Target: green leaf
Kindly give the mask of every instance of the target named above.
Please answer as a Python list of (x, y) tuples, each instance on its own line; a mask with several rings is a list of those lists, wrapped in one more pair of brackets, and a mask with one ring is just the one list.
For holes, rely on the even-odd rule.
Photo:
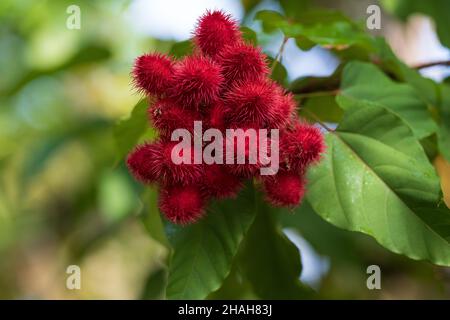
[[(326, 122), (337, 123), (342, 119), (343, 111), (336, 102), (335, 97), (331, 95), (320, 95), (307, 98), (305, 103), (300, 103), (299, 115), (303, 118), (306, 118), (314, 122), (315, 122), (317, 118), (311, 117), (311, 112), (316, 116), (322, 121)], [(302, 101), (302, 95), (295, 96)]]
[(241, 33), (242, 31), (242, 36), (245, 41), (253, 45), (257, 45), (257, 35), (255, 31), (250, 28), (243, 26), (240, 29)]
[(118, 150), (118, 155), (121, 160), (136, 144), (137, 144), (139, 140), (146, 132), (149, 127), (149, 124), (147, 114), (148, 101), (145, 98), (135, 105), (129, 118), (119, 121), (114, 128), (114, 136)]
[(298, 78), (291, 82), (289, 86), (289, 90), (295, 94), (312, 93), (319, 91), (328, 91), (335, 90), (339, 87), (341, 79), (343, 66), (341, 63), (336, 69), (330, 76), (324, 77), (311, 76), (303, 77)]
[(287, 80), (287, 71), (283, 64), (279, 61), (275, 62), (273, 57), (268, 56), (267, 59), (268, 61), (268, 65), (273, 68), (270, 76), (271, 78), (272, 79), (278, 83), (283, 86), (286, 84)]
[(398, 84), (389, 79), (385, 74), (372, 64), (357, 62), (351, 62), (344, 68), (342, 77), (341, 90), (341, 94), (337, 97), (337, 101), (340, 106), (345, 109), (353, 105), (355, 101), (363, 102), (367, 106), (381, 106), (398, 115), (412, 130), (417, 138), (422, 138), (428, 136), (438, 129), (430, 114), (425, 103), (418, 97), (414, 89), (410, 86), (406, 84)]
[(311, 0), (280, 0), (280, 4), (283, 9), (283, 10), (288, 18), (301, 18), (302, 14), (309, 9), (310, 9), (311, 4)]
[(141, 299), (155, 300), (159, 300), (164, 299), (165, 293), (165, 289), (167, 282), (167, 268), (163, 265), (159, 265), (156, 269), (151, 271), (148, 276), (141, 294)]
[[(447, 161), (450, 161), (450, 124), (445, 125), (444, 123), (439, 129), (438, 134), (438, 144), (440, 153), (445, 157)], [(448, 119), (446, 123), (450, 123), (450, 119)]]
[(241, 242), (254, 219), (256, 210), (255, 203), (255, 192), (253, 187), (248, 186), (239, 194), (238, 198), (219, 202), (215, 202), (210, 205), (206, 216), (194, 224), (186, 226), (175, 225), (167, 222), (166, 227), (166, 233), (174, 251), (169, 267), (169, 274), (167, 290), (167, 298), (172, 299), (204, 299), (212, 292), (220, 288), (230, 271), (233, 259), (237, 252)]
[(328, 221), (335, 225), (345, 229), (362, 232), (372, 236), (383, 246), (394, 252), (403, 254), (413, 259), (425, 259), (440, 265), (450, 265), (450, 209), (440, 205), (441, 195), (438, 177), (419, 143), (414, 137), (411, 130), (394, 114), (387, 109), (362, 101), (356, 100), (352, 106), (348, 106), (343, 120), (335, 132), (328, 134), (326, 138), (328, 149), (326, 156), (320, 164), (310, 170), (308, 199), (315, 211)]
[(239, 260), (246, 277), (251, 283), (256, 294), (263, 299), (300, 299), (309, 297), (312, 293), (312, 290), (303, 285), (299, 280), (301, 269), (301, 261), (298, 249), (282, 232), (276, 221), (275, 216), (274, 209), (270, 208), (264, 201), (260, 200), (257, 214), (255, 219), (242, 246), (242, 250)]
[(144, 200), (145, 208), (141, 217), (141, 220), (146, 230), (150, 236), (168, 249), (170, 245), (164, 231), (164, 226), (161, 217), (159, 213), (158, 202), (158, 190), (155, 188), (148, 188), (144, 196)]
[(281, 30), (285, 36), (295, 38), (302, 48), (311, 48), (313, 43), (320, 45), (341, 50), (349, 46), (358, 44), (360, 46), (369, 49), (373, 48), (371, 38), (356, 24), (339, 12), (330, 10), (320, 9), (309, 9), (311, 10), (299, 11), (287, 18), (275, 11), (265, 10), (258, 12), (255, 17), (256, 20), (261, 20), (264, 32), (272, 32), (277, 29)]
[(187, 41), (183, 41), (174, 43), (169, 53), (171, 55), (176, 58), (180, 58), (185, 56), (191, 54), (193, 49), (191, 40), (185, 40)]
[(280, 25), (284, 24), (285, 20), (285, 17), (281, 14), (275, 11), (267, 10), (260, 10), (262, 11), (258, 11), (255, 15), (255, 20), (259, 20), (262, 21), (262, 25), (263, 29), (265, 32), (270, 33), (278, 29)]
[(445, 84), (440, 84), (438, 88), (439, 88), (440, 103), (438, 104), (440, 115), (440, 125), (438, 133), (438, 145), (440, 153), (450, 162), (450, 87)]

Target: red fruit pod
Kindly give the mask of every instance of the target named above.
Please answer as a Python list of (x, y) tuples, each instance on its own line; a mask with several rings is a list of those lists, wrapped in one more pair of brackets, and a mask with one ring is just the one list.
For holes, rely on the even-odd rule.
[(196, 29), (194, 33), (194, 42), (199, 47), (203, 54), (215, 58), (226, 46), (234, 44), (242, 40), (238, 25), (231, 17), (231, 16), (221, 11), (207, 11), (198, 21)]
[[(163, 143), (162, 148), (161, 160), (162, 166), (161, 175), (159, 180), (166, 184), (175, 184), (186, 185), (198, 183), (203, 177), (204, 170), (202, 164), (194, 164), (194, 156), (195, 148), (192, 146), (184, 149), (179, 148), (178, 154), (176, 149), (179, 142), (174, 142), (170, 141), (170, 142)], [(197, 150), (197, 152), (201, 152), (201, 150)], [(184, 155), (187, 157), (182, 159)], [(187, 160), (186, 163), (182, 160)]]
[(181, 107), (188, 108), (204, 109), (204, 107), (212, 104), (218, 99), (221, 86), (223, 82), (223, 78), (220, 66), (207, 57), (201, 56), (187, 56), (175, 66), (175, 71), (173, 79), (173, 85), (170, 90), (170, 95)]
[(243, 127), (253, 123), (260, 128), (266, 128), (271, 122), (274, 116), (274, 109), (278, 102), (279, 96), (277, 92), (276, 86), (273, 82), (264, 80), (243, 82), (233, 87), (226, 95), (225, 100), (226, 112), (230, 122), (235, 125)]
[(169, 138), (174, 130), (182, 128), (193, 132), (194, 125), (194, 121), (201, 120), (201, 115), (193, 110), (189, 110), (181, 107), (171, 99), (167, 98), (158, 101), (148, 108), (148, 114), (151, 121), (155, 128), (157, 128), (161, 135)]
[(298, 205), (303, 197), (305, 192), (305, 184), (303, 179), (298, 173), (282, 171), (279, 171), (276, 175), (272, 176), (265, 176), (263, 179), (263, 186), (266, 196), (267, 201), (274, 206), (293, 207)]
[(227, 125), (227, 120), (225, 110), (225, 108), (222, 102), (219, 101), (213, 105), (209, 110), (206, 116), (206, 124), (208, 128), (213, 128), (218, 129), (222, 131), (226, 129)]
[(202, 189), (204, 193), (209, 197), (213, 197), (221, 199), (224, 198), (235, 197), (243, 185), (241, 179), (231, 174), (227, 171), (226, 166), (217, 164), (213, 164), (209, 165), (205, 165), (204, 170), (204, 178), (202, 181)]
[(150, 183), (158, 181), (167, 184), (175, 184), (186, 185), (196, 183), (202, 179), (203, 175), (203, 166), (200, 164), (194, 164), (193, 159), (194, 158), (193, 147), (179, 150), (178, 157), (180, 160), (185, 151), (191, 158), (190, 163), (175, 163), (172, 158), (172, 151), (178, 142), (168, 142), (158, 141), (158, 142), (146, 144), (139, 146), (128, 156), (127, 163), (130, 170), (136, 178), (136, 179), (145, 183)]
[(321, 133), (319, 128), (308, 124), (297, 121), (291, 130), (287, 130), (282, 133), (280, 139), (280, 153), (282, 157), (286, 162), (289, 168), (297, 172), (303, 172), (307, 166), (320, 160), (322, 154), (325, 150), (325, 146), (322, 133)]
[(294, 118), (296, 107), (296, 102), (292, 94), (290, 93), (285, 94), (280, 87), (280, 94), (277, 105), (276, 103), (272, 115), (273, 115), (269, 126), (271, 128), (277, 128), (282, 129), (286, 127)]
[(144, 54), (136, 59), (132, 72), (134, 85), (140, 90), (149, 95), (154, 95), (159, 97), (164, 96), (171, 85), (172, 78), (174, 71), (174, 65), (172, 60), (167, 56), (157, 53), (153, 53), (151, 54)]
[[(248, 128), (237, 128), (231, 136), (230, 131), (227, 130), (227, 133), (224, 147), (225, 149), (225, 161), (227, 165), (227, 170), (232, 174), (242, 178), (250, 178), (258, 175), (260, 169), (263, 165), (267, 164), (266, 159), (262, 159), (260, 156), (268, 157), (270, 154), (270, 147), (271, 143), (268, 137), (265, 141), (266, 152), (260, 152), (260, 148), (262, 147), (262, 141), (258, 129)], [(240, 139), (241, 146), (239, 143)]]
[(229, 89), (233, 84), (245, 81), (254, 81), (267, 75), (269, 72), (266, 61), (266, 56), (262, 53), (260, 48), (255, 47), (251, 45), (241, 42), (234, 45), (225, 47), (223, 51), (220, 54), (218, 60), (222, 67), (222, 73), (225, 79), (226, 85)]
[(149, 143), (137, 146), (127, 157), (127, 165), (129, 169), (135, 178), (140, 181), (146, 183), (151, 183), (156, 182), (159, 178), (161, 174), (163, 165), (161, 155), (162, 152), (161, 145), (157, 143), (152, 144)]
[(160, 190), (159, 201), (159, 207), (162, 213), (172, 222), (178, 224), (187, 224), (195, 222), (203, 216), (204, 212), (205, 200), (199, 187), (192, 185), (186, 186), (168, 186), (164, 187)]

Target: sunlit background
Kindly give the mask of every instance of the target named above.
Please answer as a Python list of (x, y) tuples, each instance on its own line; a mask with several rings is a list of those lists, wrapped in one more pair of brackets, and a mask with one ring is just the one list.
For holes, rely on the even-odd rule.
[[(153, 51), (168, 52), (174, 43), (189, 39), (198, 17), (208, 9), (222, 9), (230, 13), (243, 24), (257, 31), (259, 42), (268, 55), (275, 57), (283, 39), (279, 33), (264, 34), (259, 23), (253, 20), (255, 12), (262, 9), (282, 10), (277, 1), (233, 0), (170, 0), (60, 1), (2, 0), (0, 6), (0, 298), (69, 298), (73, 299), (154, 298), (147, 281), (162, 264), (167, 254), (166, 249), (147, 234), (151, 223), (146, 217), (146, 211), (156, 209), (141, 202), (142, 195), (149, 192), (130, 178), (123, 161), (124, 154), (118, 151), (115, 126), (118, 121), (128, 116), (140, 97), (131, 86), (130, 72), (135, 57)], [(285, 229), (286, 234), (301, 250), (303, 265), (302, 280), (316, 289), (321, 298), (450, 298), (450, 272), (423, 262), (414, 262), (388, 252), (366, 236), (338, 230), (324, 222), (306, 207), (297, 228)], [(410, 65), (450, 59), (450, 51), (440, 44), (431, 21), (426, 16), (414, 15), (405, 24), (386, 14), (382, 15), (382, 29), (376, 33), (385, 36), (397, 55)], [(339, 66), (339, 59), (326, 49), (315, 47), (308, 51), (299, 50), (294, 41), (288, 41), (282, 61), (288, 72), (289, 80), (312, 75), (328, 76)], [(331, 7), (339, 8), (355, 19), (364, 20), (369, 1), (331, 1), (317, 1)], [(383, 271), (383, 291), (369, 291), (365, 285), (366, 267), (371, 264), (379, 264)], [(82, 289), (71, 291), (66, 288), (66, 267), (73, 264), (80, 265), (82, 272)], [(81, 8), (81, 29), (70, 30), (66, 27), (67, 7), (74, 4)], [(450, 74), (447, 67), (433, 67), (421, 70), (425, 76), (441, 81)], [(312, 243), (320, 240), (321, 232), (332, 234), (335, 243), (326, 243), (320, 253)]]

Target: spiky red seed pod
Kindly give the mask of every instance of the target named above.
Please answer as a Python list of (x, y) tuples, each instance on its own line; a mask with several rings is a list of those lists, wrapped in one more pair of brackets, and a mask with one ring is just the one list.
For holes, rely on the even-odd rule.
[[(145, 183), (149, 183), (157, 181), (167, 184), (175, 184), (186, 185), (199, 182), (203, 175), (203, 166), (200, 164), (194, 164), (193, 159), (194, 155), (193, 148), (184, 151), (191, 154), (191, 164), (186, 163), (176, 164), (172, 161), (171, 155), (172, 150), (178, 142), (167, 142), (157, 141), (159, 142), (145, 144), (136, 148), (128, 157), (127, 162), (128, 166), (136, 179)], [(179, 155), (182, 156), (183, 152), (182, 150)]]
[(200, 219), (204, 212), (205, 201), (199, 188), (190, 184), (189, 186), (177, 186), (165, 187), (160, 191), (159, 206), (160, 209), (167, 218), (174, 223), (181, 224), (186, 224), (195, 222)]
[(287, 130), (281, 134), (280, 143), (280, 153), (282, 157), (287, 163), (289, 168), (298, 172), (303, 172), (307, 166), (320, 160), (322, 154), (325, 150), (325, 146), (322, 133), (320, 131), (317, 127), (297, 121), (291, 130)]
[(202, 186), (204, 193), (210, 197), (214, 197), (220, 199), (222, 198), (235, 197), (242, 186), (242, 181), (237, 177), (231, 174), (227, 171), (225, 165), (212, 164), (210, 165), (205, 165), (204, 179), (202, 181)]
[(288, 93), (280, 92), (280, 97), (277, 104), (275, 106), (272, 119), (271, 118), (270, 128), (277, 128), (281, 129), (287, 126), (294, 118), (296, 107), (296, 102), (292, 94)]
[(222, 102), (219, 101), (212, 106), (207, 114), (207, 118), (206, 123), (209, 128), (215, 128), (221, 130), (225, 130), (227, 126), (226, 116), (225, 112), (225, 108)]
[[(262, 164), (259, 153), (260, 151), (261, 141), (259, 135), (258, 129), (253, 129), (256, 130), (256, 142), (250, 140), (250, 138), (246, 138), (247, 133), (247, 129), (252, 127), (247, 128), (242, 128), (242, 131), (235, 131), (235, 137), (234, 141), (230, 141), (227, 139), (224, 146), (225, 150), (225, 157), (227, 157), (227, 153), (234, 151), (234, 160), (233, 164), (227, 164), (227, 170), (232, 174), (242, 178), (250, 178), (258, 175), (259, 169), (261, 168)], [(238, 157), (240, 150), (238, 149), (238, 145), (237, 140), (245, 137), (244, 151), (244, 155), (245, 163), (238, 163)], [(268, 152), (268, 156), (270, 153), (270, 140), (268, 137), (266, 141), (266, 145)], [(255, 157), (255, 162), (250, 164), (251, 156)], [(229, 149), (229, 144), (231, 144), (232, 150)], [(240, 134), (236, 134), (242, 132), (242, 138)]]
[(152, 144), (148, 143), (141, 145), (137, 146), (128, 156), (127, 161), (127, 165), (129, 169), (137, 180), (146, 183), (152, 183), (157, 181), (160, 177), (162, 165), (161, 158), (161, 154), (162, 150), (160, 144)]
[(201, 56), (187, 56), (175, 66), (175, 73), (173, 79), (173, 85), (170, 90), (170, 94), (181, 107), (190, 108), (202, 109), (206, 106), (213, 104), (218, 98), (223, 79), (220, 66), (207, 57)]
[(218, 60), (222, 67), (222, 71), (227, 87), (231, 87), (235, 83), (246, 81), (254, 81), (267, 75), (269, 71), (266, 62), (266, 56), (262, 53), (260, 48), (255, 47), (251, 45), (241, 42), (231, 46), (227, 46), (220, 54)]
[(201, 115), (193, 110), (189, 110), (181, 107), (171, 99), (167, 98), (158, 101), (148, 109), (148, 115), (155, 128), (157, 128), (161, 135), (170, 138), (170, 136), (174, 130), (181, 128), (187, 129), (191, 132), (193, 131), (194, 121), (201, 120)]
[(241, 34), (238, 26), (231, 16), (221, 11), (207, 11), (198, 21), (194, 36), (194, 41), (204, 54), (214, 58), (228, 45), (232, 45), (240, 41), (241, 41)]
[(145, 54), (137, 58), (134, 65), (132, 73), (133, 75), (133, 82), (138, 89), (149, 95), (155, 95), (159, 97), (165, 95), (167, 90), (171, 85), (172, 78), (174, 71), (174, 66), (172, 60), (167, 56), (157, 53), (150, 54)]
[(274, 116), (274, 107), (278, 104), (279, 96), (276, 87), (274, 83), (266, 80), (256, 80), (243, 82), (233, 87), (226, 95), (225, 99), (226, 113), (231, 123), (241, 127), (246, 126), (249, 124), (256, 124), (258, 128), (266, 128), (271, 122)]
[(303, 197), (305, 190), (305, 184), (302, 177), (297, 173), (292, 172), (280, 171), (276, 175), (272, 176), (266, 176), (263, 180), (263, 187), (266, 194), (266, 198), (268, 202), (275, 206), (293, 207), (298, 205)]
[[(185, 163), (177, 164), (173, 162), (172, 155), (172, 149), (179, 143), (170, 141), (171, 142), (164, 143), (162, 147), (162, 152), (161, 156), (162, 160), (162, 167), (160, 181), (161, 181), (167, 184), (176, 184), (187, 185), (197, 183), (202, 179), (204, 173), (202, 164), (194, 164), (194, 147), (184, 149), (180, 151), (179, 156), (182, 157), (185, 151), (191, 158), (190, 163)], [(201, 150), (197, 151), (201, 153)]]

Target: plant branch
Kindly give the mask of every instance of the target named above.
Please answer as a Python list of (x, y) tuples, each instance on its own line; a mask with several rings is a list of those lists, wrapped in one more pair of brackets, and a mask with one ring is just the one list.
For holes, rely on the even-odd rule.
[(441, 60), (443, 61), (438, 61), (426, 63), (415, 65), (417, 66), (412, 66), (413, 69), (417, 69), (417, 70), (426, 68), (436, 66), (442, 65), (443, 66), (450, 66), (450, 60)]
[(288, 37), (284, 37), (282, 43), (278, 52), (273, 62), (271, 67), (271, 71), (273, 71), (281, 59), (283, 53), (285, 48), (285, 46), (289, 38)]
[(334, 96), (338, 94), (339, 94), (340, 90), (338, 89), (333, 89), (335, 90), (325, 91), (309, 92), (297, 94), (295, 95), (301, 99), (315, 97)]
[(325, 123), (321, 121), (317, 115), (311, 111), (307, 109), (303, 108), (302, 111), (303, 112), (305, 112), (307, 114), (316, 121), (326, 130), (329, 132), (333, 132), (334, 130), (328, 127)]

